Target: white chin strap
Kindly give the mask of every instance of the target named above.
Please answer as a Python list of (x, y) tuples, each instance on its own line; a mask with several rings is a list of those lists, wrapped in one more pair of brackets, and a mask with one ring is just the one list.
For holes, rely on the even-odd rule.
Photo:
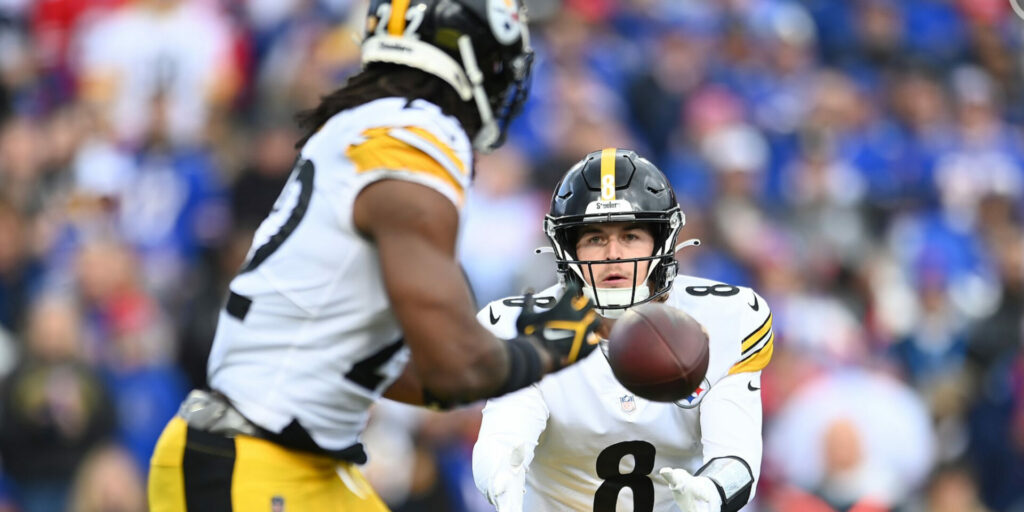
[[(635, 294), (633, 287), (619, 288), (595, 288), (588, 285), (584, 286), (582, 291), (583, 295), (589, 298), (595, 305), (612, 306), (628, 306), (634, 303), (646, 300), (650, 295), (649, 287), (644, 283), (635, 287)], [(608, 309), (599, 307), (595, 307), (595, 311), (603, 317), (611, 319), (616, 319), (620, 317), (625, 313), (626, 309)]]
[(483, 153), (489, 153), (494, 150), (494, 145), (500, 137), (500, 130), (494, 117), (489, 99), (483, 85), (484, 79), (483, 74), (477, 63), (473, 46), (470, 37), (466, 35), (461, 35), (458, 40), (458, 45), (462, 59), (466, 76), (472, 85), (472, 93), (481, 121), (481, 127), (473, 141), (474, 148)]

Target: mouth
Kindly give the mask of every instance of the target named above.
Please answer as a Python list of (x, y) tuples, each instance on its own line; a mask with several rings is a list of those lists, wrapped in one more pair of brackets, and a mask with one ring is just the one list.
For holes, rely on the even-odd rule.
[(611, 273), (603, 277), (599, 282), (600, 287), (613, 288), (621, 288), (629, 286), (632, 286), (632, 279), (623, 274), (615, 273)]

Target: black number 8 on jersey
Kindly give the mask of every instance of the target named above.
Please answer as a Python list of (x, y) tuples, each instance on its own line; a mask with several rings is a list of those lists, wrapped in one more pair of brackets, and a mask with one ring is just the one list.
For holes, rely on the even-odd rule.
[[(598, 456), (596, 463), (596, 473), (604, 481), (595, 493), (593, 511), (598, 512), (615, 512), (618, 495), (623, 488), (630, 488), (633, 495), (633, 512), (652, 512), (654, 505), (654, 484), (648, 476), (654, 469), (655, 457), (655, 448), (651, 443), (637, 440), (617, 443), (606, 448)], [(620, 473), (620, 463), (625, 455), (632, 455), (634, 462), (633, 470), (628, 473)]]

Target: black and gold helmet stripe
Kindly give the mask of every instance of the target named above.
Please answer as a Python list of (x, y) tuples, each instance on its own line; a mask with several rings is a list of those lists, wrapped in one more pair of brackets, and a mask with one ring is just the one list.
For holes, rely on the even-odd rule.
[(411, 0), (393, 0), (391, 3), (391, 11), (388, 23), (388, 34), (394, 36), (403, 36), (406, 26), (406, 14)]

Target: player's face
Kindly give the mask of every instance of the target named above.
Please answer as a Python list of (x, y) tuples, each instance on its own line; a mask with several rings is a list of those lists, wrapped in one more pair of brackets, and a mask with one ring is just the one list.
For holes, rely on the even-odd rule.
[[(596, 223), (582, 228), (576, 247), (577, 259), (584, 261), (619, 260), (634, 258), (648, 257), (653, 254), (654, 240), (650, 232), (639, 224), (631, 223)], [(650, 260), (637, 262), (625, 262), (589, 265), (593, 272), (593, 283), (589, 272), (585, 267), (583, 272), (587, 283), (598, 288), (624, 288), (634, 286), (634, 272), (637, 277), (636, 285), (642, 284), (650, 264)]]

